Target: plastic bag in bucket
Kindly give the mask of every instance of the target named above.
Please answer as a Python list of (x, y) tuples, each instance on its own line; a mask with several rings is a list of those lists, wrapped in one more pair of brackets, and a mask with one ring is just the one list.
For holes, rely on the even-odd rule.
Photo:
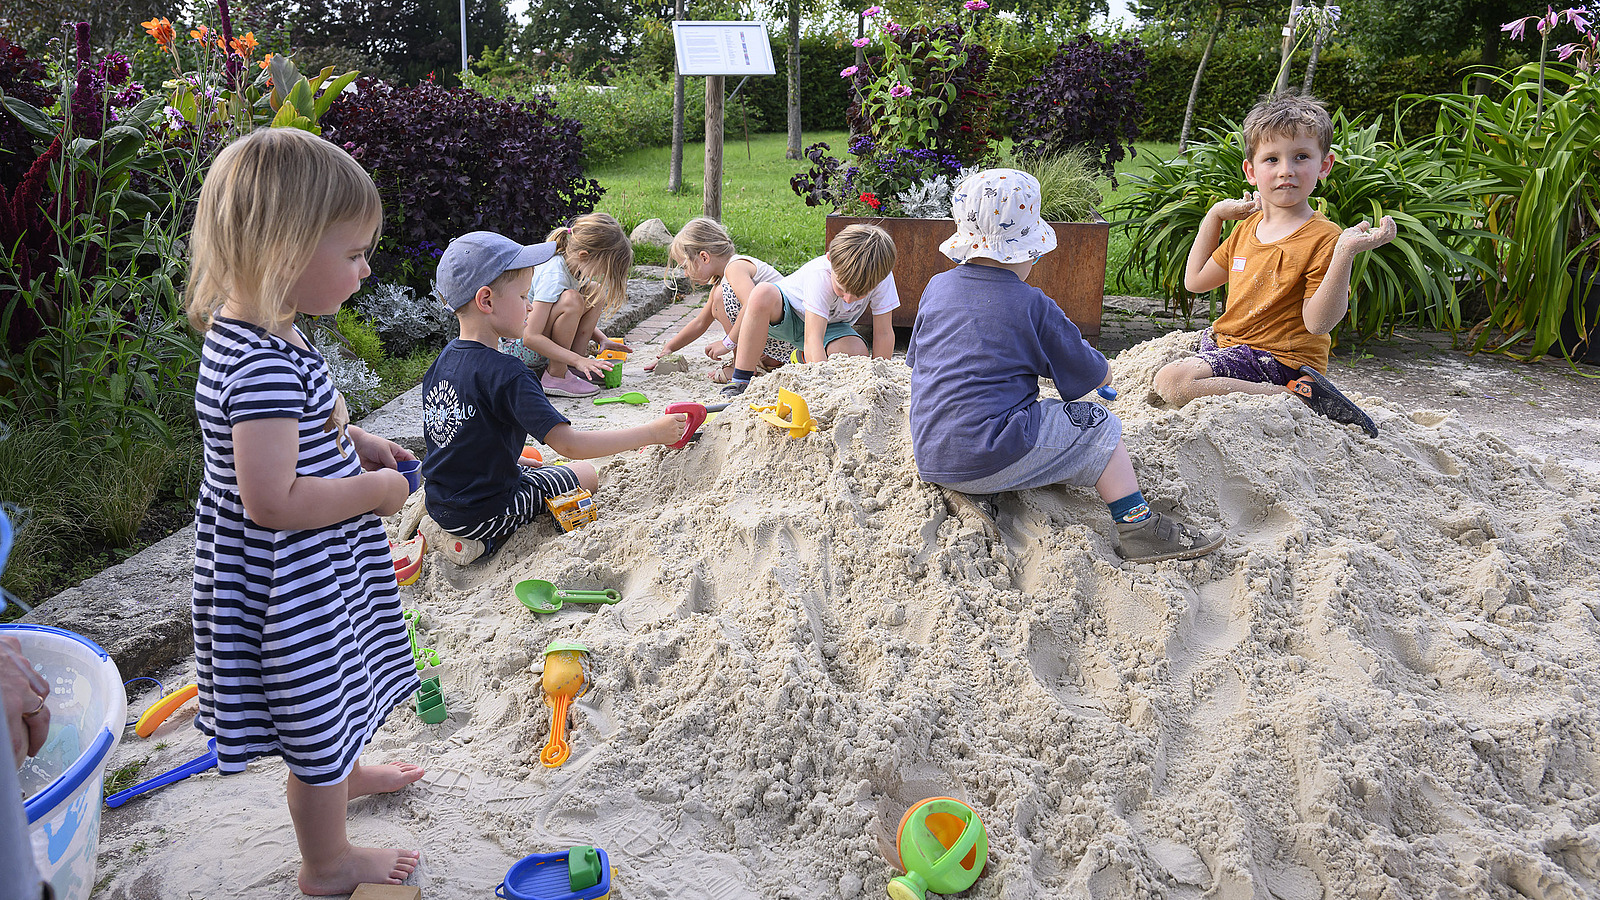
[(94, 884), (104, 768), (123, 731), (127, 705), (120, 673), (108, 654), (92, 641), (68, 631), (45, 626), (16, 624), (0, 626), (0, 633), (17, 638), (26, 657), (50, 683), (51, 732), (38, 755), (27, 760), (19, 776), (36, 864), (60, 900), (88, 900)]

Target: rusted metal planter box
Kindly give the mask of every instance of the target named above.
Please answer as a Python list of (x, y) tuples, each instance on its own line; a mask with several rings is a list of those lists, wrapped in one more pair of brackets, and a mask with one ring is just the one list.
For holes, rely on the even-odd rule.
[[(1041, 258), (1027, 280), (1053, 298), (1091, 344), (1097, 344), (1102, 312), (1110, 224), (1097, 214), (1094, 222), (1080, 223), (1050, 222), (1057, 235), (1058, 247)], [(870, 224), (884, 228), (896, 242), (897, 260), (893, 272), (901, 305), (893, 312), (893, 325), (909, 327), (913, 324), (920, 298), (930, 278), (954, 265), (940, 250), (940, 245), (956, 232), (953, 219), (871, 218), (831, 215), (826, 218), (825, 242), (829, 244), (842, 229), (851, 224)], [(857, 327), (870, 326), (870, 315), (864, 315)]]

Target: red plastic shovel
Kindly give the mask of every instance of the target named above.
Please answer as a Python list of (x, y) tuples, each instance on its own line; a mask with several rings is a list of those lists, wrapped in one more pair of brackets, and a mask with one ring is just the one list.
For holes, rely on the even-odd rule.
[(667, 446), (673, 449), (681, 449), (698, 436), (697, 432), (709, 414), (724, 410), (729, 406), (728, 402), (708, 405), (687, 401), (679, 401), (668, 405), (665, 410), (666, 414), (684, 413), (688, 416), (685, 431), (678, 441)]

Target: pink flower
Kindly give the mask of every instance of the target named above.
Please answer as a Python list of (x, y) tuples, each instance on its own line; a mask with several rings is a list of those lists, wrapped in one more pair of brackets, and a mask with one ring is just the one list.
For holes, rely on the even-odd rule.
[(885, 32), (892, 36), (899, 35), (904, 29), (902, 26), (892, 21), (885, 21), (882, 27)]
[(891, 97), (900, 98), (910, 96), (912, 92), (911, 88), (902, 83), (898, 83), (891, 87), (889, 93)]
[(864, 37), (859, 37), (851, 41), (852, 46), (858, 48), (863, 48), (867, 46), (871, 43), (871, 39)]
[(1569, 8), (1562, 13), (1567, 17), (1568, 21), (1581, 31), (1587, 31), (1590, 24), (1590, 20), (1586, 18), (1587, 10), (1580, 8)]
[(883, 7), (874, 5), (866, 9), (862, 14), (863, 17), (870, 18), (877, 16), (883, 12)]
[(969, 11), (980, 11), (989, 8), (989, 4), (983, 0), (966, 0), (962, 7)]
[(859, 69), (857, 66), (850, 66), (840, 71), (840, 78), (849, 78), (858, 73)]

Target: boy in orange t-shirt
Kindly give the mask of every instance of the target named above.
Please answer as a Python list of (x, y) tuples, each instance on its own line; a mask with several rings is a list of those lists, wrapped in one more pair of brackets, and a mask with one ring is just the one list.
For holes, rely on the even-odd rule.
[[(1377, 431), (1370, 418), (1339, 392), (1325, 376), (1331, 342), (1328, 334), (1347, 313), (1351, 266), (1355, 253), (1387, 244), (1396, 234), (1394, 221), (1386, 215), (1375, 230), (1365, 221), (1344, 231), (1310, 206), (1310, 194), (1333, 167), (1331, 119), (1320, 102), (1307, 97), (1283, 94), (1260, 101), (1244, 119), (1245, 179), (1257, 189), (1238, 200), (1219, 200), (1203, 219), (1188, 258), (1185, 286), (1201, 293), (1228, 284), (1226, 311), (1202, 335), (1198, 355), (1163, 366), (1153, 384), (1164, 401), (1178, 407), (1197, 397), (1237, 392), (1268, 394), (1292, 391), (1320, 413), (1344, 424), (1357, 424), (1374, 437)], [(1244, 219), (1219, 246), (1223, 221)]]

